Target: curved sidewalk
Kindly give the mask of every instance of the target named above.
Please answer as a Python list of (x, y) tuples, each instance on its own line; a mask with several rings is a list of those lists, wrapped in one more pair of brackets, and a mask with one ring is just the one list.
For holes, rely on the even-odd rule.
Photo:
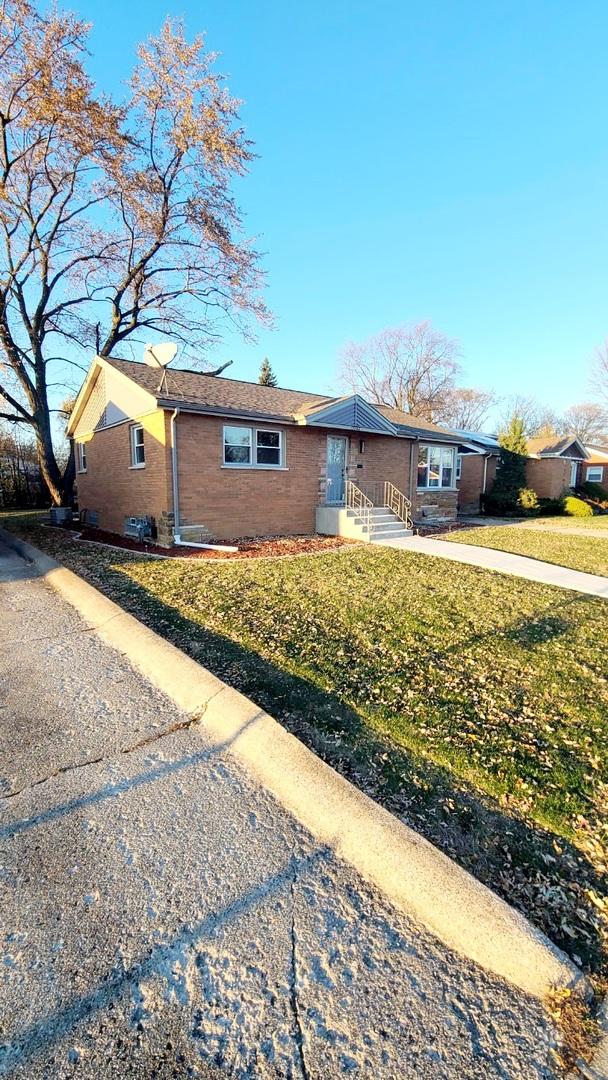
[(533, 581), (608, 599), (608, 578), (582, 572), (550, 563), (494, 549), (459, 543), (451, 543), (431, 537), (414, 536), (398, 540), (385, 542), (383, 546), (434, 556), (524, 578)]

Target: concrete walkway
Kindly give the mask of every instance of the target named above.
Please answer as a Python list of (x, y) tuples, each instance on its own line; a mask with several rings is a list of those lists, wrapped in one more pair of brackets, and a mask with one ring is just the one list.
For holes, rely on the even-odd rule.
[(210, 742), (205, 730), (160, 693), (96, 635), (68, 605), (18, 557), (0, 546), (0, 1074), (25, 1080), (129, 1077), (276, 1078), (377, 1077), (381, 1080), (545, 1080), (554, 1076), (551, 1024), (540, 1003), (449, 951), (418, 925), (395, 911), (381, 894), (312, 837), (240, 767), (227, 746)]
[(582, 572), (526, 557), (489, 548), (440, 540), (436, 538), (414, 536), (397, 541), (386, 541), (383, 546), (392, 547), (405, 551), (434, 556), (524, 578), (533, 581), (608, 599), (608, 578)]

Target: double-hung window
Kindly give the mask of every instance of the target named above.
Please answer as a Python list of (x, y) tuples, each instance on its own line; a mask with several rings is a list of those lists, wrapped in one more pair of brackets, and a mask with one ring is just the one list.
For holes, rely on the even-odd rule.
[(419, 489), (450, 489), (454, 487), (455, 469), (455, 448), (427, 445), (421, 445), (419, 449), (417, 484)]
[(602, 483), (603, 477), (603, 466), (588, 466), (586, 472), (586, 478), (588, 482)]
[(86, 446), (85, 442), (76, 442), (76, 452), (77, 468), (78, 472), (83, 473), (87, 471)]
[(131, 468), (141, 468), (145, 466), (145, 456), (144, 433), (143, 425), (132, 425), (130, 429), (131, 453)]
[(233, 425), (225, 425), (223, 432), (223, 464), (228, 467), (281, 468), (283, 464), (283, 436), (282, 431)]
[(455, 477), (456, 481), (460, 481), (462, 473), (462, 455), (457, 453), (456, 460), (456, 466)]

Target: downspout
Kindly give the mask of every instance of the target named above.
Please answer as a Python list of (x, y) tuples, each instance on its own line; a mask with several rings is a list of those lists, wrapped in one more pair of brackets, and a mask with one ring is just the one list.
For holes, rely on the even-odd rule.
[(490, 455), (487, 451), (484, 455), (483, 481), (482, 488), (482, 494), (486, 494), (487, 474), (487, 466)]
[(172, 465), (173, 506), (174, 524), (174, 545), (207, 550), (216, 550), (234, 553), (238, 551), (238, 547), (225, 545), (208, 544), (189, 542), (182, 542), (180, 536), (179, 503), (178, 463), (177, 446), (177, 433), (176, 420), (180, 412), (180, 408), (175, 408), (171, 417), (171, 443)]
[(176, 419), (180, 412), (179, 408), (175, 408), (171, 417), (171, 437), (172, 471), (173, 503), (174, 529), (174, 539), (175, 543), (180, 543), (179, 502), (178, 471)]

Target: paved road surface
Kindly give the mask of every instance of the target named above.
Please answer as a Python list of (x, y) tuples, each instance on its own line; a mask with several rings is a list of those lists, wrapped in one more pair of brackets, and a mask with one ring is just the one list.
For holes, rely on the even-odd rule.
[(348, 867), (322, 848), (238, 768), (228, 752), (211, 752), (201, 728), (184, 726), (186, 718), (83, 625), (78, 616), (17, 557), (0, 548), (0, 1073), (20, 1078), (231, 1077), (328, 1079), (344, 1076), (398, 1080), (457, 1078), (544, 1080), (551, 1076), (551, 1033), (540, 1006), (463, 961), (398, 914)]

